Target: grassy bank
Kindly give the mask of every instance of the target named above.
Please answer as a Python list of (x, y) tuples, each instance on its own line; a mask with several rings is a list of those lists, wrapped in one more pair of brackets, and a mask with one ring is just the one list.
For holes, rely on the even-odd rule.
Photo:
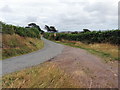
[(68, 75), (57, 67), (55, 63), (51, 62), (46, 62), (42, 64), (37, 66), (26, 69), (21, 71), (6, 75), (2, 77), (2, 84), (3, 88), (69, 88), (67, 87), (72, 88), (77, 88), (77, 87), (79, 88), (80, 86), (77, 86), (77, 85), (73, 79)]
[(97, 55), (103, 58), (106, 62), (111, 61), (120, 60), (119, 56), (118, 58), (118, 53), (119, 49), (117, 45), (114, 45), (106, 43), (101, 43), (87, 44), (77, 41), (73, 41), (64, 40), (60, 41), (57, 41), (55, 42), (70, 46), (84, 49), (88, 51), (93, 54)]
[(43, 48), (44, 45), (42, 40), (35, 38), (27, 37), (23, 37), (16, 34), (11, 34), (13, 35), (7, 34), (3, 34), (2, 37), (2, 59), (5, 59), (11, 57), (20, 55), (32, 52), (40, 49)]

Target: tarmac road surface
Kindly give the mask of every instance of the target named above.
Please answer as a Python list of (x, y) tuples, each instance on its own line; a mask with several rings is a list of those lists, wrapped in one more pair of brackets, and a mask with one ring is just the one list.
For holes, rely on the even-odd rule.
[(37, 51), (24, 55), (13, 57), (2, 61), (1, 59), (0, 64), (2, 64), (2, 72), (1, 74), (3, 75), (17, 71), (18, 71), (25, 68), (37, 65), (44, 62), (45, 61), (46, 61), (56, 56), (61, 53), (64, 47), (63, 45), (56, 43), (53, 42), (45, 39), (43, 38), (42, 38), (44, 41), (44, 48), (38, 51)]

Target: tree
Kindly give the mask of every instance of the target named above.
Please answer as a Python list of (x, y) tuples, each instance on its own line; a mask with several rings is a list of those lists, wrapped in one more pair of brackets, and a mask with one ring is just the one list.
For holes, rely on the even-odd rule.
[(83, 32), (92, 32), (88, 29), (83, 29)]
[(56, 28), (54, 26), (50, 26), (50, 30), (53, 32), (57, 32)]
[(46, 28), (47, 32), (57, 32), (56, 28), (54, 26), (50, 26), (50, 27), (46, 25), (45, 26), (45, 30)]
[(35, 23), (31, 23), (27, 25), (29, 26), (26, 28), (31, 27), (37, 28), (41, 33), (41, 28), (37, 25)]
[(50, 32), (51, 30), (49, 26), (45, 25), (45, 30), (46, 28), (47, 32)]
[(37, 25), (35, 23), (31, 23), (27, 25), (30, 27), (35, 27)]

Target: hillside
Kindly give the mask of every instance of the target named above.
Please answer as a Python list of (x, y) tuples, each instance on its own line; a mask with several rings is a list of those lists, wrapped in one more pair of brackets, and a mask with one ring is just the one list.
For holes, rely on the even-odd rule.
[(42, 40), (41, 39), (40, 28), (37, 27), (37, 28), (34, 26), (26, 28), (12, 25), (10, 25), (0, 22), (2, 25), (2, 36), (1, 34), (2, 42), (2, 47), (1, 45), (2, 51), (2, 59), (5, 59), (11, 57), (20, 55), (32, 52), (40, 49), (43, 48), (44, 44)]
[(2, 40), (3, 38), (2, 44), (3, 48), (2, 51), (3, 49), (2, 53), (2, 57), (3, 59), (15, 56), (24, 54), (32, 52), (40, 49), (43, 48), (44, 45), (42, 40), (36, 38), (24, 37), (20, 36), (16, 34), (13, 35), (5, 34), (1, 37), (3, 37)]

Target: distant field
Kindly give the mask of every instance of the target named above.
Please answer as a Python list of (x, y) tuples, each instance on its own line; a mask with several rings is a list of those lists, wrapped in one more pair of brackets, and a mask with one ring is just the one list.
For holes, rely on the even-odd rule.
[(43, 48), (44, 44), (42, 40), (36, 38), (24, 37), (20, 36), (16, 34), (11, 35), (9, 34), (3, 34), (2, 37), (2, 59), (5, 59), (11, 57), (20, 55), (32, 52), (40, 49)]

